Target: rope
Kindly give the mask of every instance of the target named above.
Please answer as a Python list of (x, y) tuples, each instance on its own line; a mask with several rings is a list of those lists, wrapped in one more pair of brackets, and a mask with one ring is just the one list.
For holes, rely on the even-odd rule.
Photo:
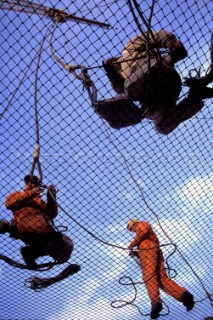
[(32, 65), (39, 53), (40, 49), (39, 50), (37, 54), (36, 52), (36, 54), (33, 58), (30, 63), (27, 67), (22, 78), (20, 82), (12, 94), (7, 105), (4, 110), (0, 116), (0, 121), (1, 119), (4, 115), (6, 111), (8, 111), (9, 108), (12, 102), (15, 95), (18, 91), (23, 83), (26, 76), (28, 72), (28, 71)]
[[(176, 277), (177, 275), (177, 271), (171, 268), (170, 267), (168, 263), (168, 259), (175, 253), (176, 249), (176, 244), (173, 252), (166, 258), (165, 263), (168, 266), (166, 267), (165, 267), (161, 270), (154, 272), (156, 273), (147, 280), (142, 282), (134, 282), (131, 277), (125, 277), (127, 276), (122, 277), (119, 279), (119, 283), (123, 285), (133, 285), (135, 292), (135, 296), (133, 300), (129, 301), (120, 300), (116, 300), (112, 301), (111, 306), (114, 308), (119, 308), (123, 307), (127, 305), (132, 305), (137, 308), (139, 312), (142, 316), (147, 316), (151, 314), (143, 314), (140, 309), (136, 304), (134, 304), (132, 303), (136, 300), (137, 294), (137, 290), (136, 285), (139, 284), (144, 284), (144, 285), (163, 270), (167, 270), (168, 272), (168, 274), (171, 279)], [(136, 257), (138, 258), (138, 256), (137, 252), (141, 250), (135, 250), (134, 248), (133, 253), (133, 258), (137, 265), (140, 267), (140, 264), (137, 258)], [(159, 315), (165, 316), (169, 314), (170, 312), (170, 310), (167, 304), (163, 301), (162, 301), (165, 306), (166, 306), (167, 310), (167, 312), (163, 314), (161, 314)], [(129, 284), (123, 284), (121, 280), (125, 278), (126, 278), (130, 279), (131, 283)], [(124, 303), (118, 306), (114, 305), (117, 303)], [(175, 272), (174, 273), (174, 276), (171, 276), (171, 271)], [(147, 250), (154, 249), (152, 248), (148, 248)], [(135, 253), (136, 251), (136, 255)]]
[[(76, 67), (72, 66), (69, 64), (64, 63), (55, 53), (53, 47), (53, 42), (54, 32), (56, 28), (53, 28), (53, 25), (52, 27), (52, 31), (50, 39), (50, 46), (51, 54), (53, 58), (54, 59), (64, 68), (71, 73), (72, 73), (72, 74), (76, 79), (81, 80), (81, 78), (75, 71)], [(81, 68), (79, 65), (78, 68)]]
[[(139, 190), (139, 191), (144, 202), (148, 209), (155, 217), (158, 223), (158, 224), (162, 231), (172, 244), (175, 245), (172, 240), (168, 234), (163, 228), (161, 224), (160, 220), (158, 216), (155, 212), (149, 205), (145, 198), (143, 190), (140, 185), (134, 177), (129, 167), (129, 165), (124, 155), (119, 149), (111, 138), (111, 137), (105, 124), (102, 119), (102, 121), (104, 126), (107, 133), (107, 136), (110, 141), (123, 158), (126, 169), (128, 173)], [(187, 260), (178, 248), (177, 246), (176, 249), (179, 254), (184, 261), (191, 270), (192, 272), (199, 282), (201, 286), (205, 292), (206, 295), (209, 300), (212, 307), (213, 309), (213, 300), (211, 297), (211, 295), (207, 290), (203, 282), (199, 276)]]
[(37, 166), (39, 174), (39, 179), (41, 183), (42, 181), (42, 171), (39, 159), (40, 153), (40, 143), (39, 126), (38, 107), (38, 73), (40, 64), (42, 49), (43, 51), (43, 46), (49, 32), (49, 30), (48, 28), (46, 34), (43, 38), (41, 43), (40, 48), (38, 55), (38, 59), (36, 67), (35, 77), (34, 90), (34, 108), (35, 116), (36, 136), (36, 140), (35, 147), (33, 155), (33, 160), (32, 167), (30, 172), (30, 176), (32, 177), (35, 169), (36, 163), (37, 165)]
[[(142, 316), (150, 316), (150, 313), (144, 314), (137, 305), (133, 303), (137, 298), (137, 291), (136, 284), (145, 284), (145, 282), (133, 282), (132, 278), (130, 277), (124, 276), (119, 279), (119, 284), (120, 284), (124, 286), (133, 286), (134, 290), (134, 297), (133, 299), (129, 301), (119, 299), (111, 302), (111, 307), (116, 308), (121, 308), (125, 306), (130, 305), (136, 308)], [(170, 312), (170, 310), (167, 304), (162, 300), (162, 303), (166, 306), (167, 310), (167, 312), (163, 314), (160, 314), (160, 316), (167, 316)], [(130, 281), (128, 282), (121, 282), (125, 279), (127, 279)], [(119, 305), (115, 305), (118, 303), (120, 303)], [(148, 282), (151, 278), (148, 280), (147, 280)]]
[(26, 280), (25, 281), (25, 287), (27, 287), (34, 290), (35, 291), (39, 291), (50, 286), (51, 285), (61, 281), (76, 273), (80, 270), (80, 266), (75, 264), (70, 264), (60, 273), (57, 276), (49, 278), (46, 278), (32, 277)]
[(133, 7), (131, 0), (128, 0), (128, 4), (136, 24), (138, 28), (143, 35), (147, 42), (147, 52), (149, 68), (150, 70), (150, 45), (149, 34), (151, 35), (152, 39), (155, 44), (155, 47), (157, 52), (156, 59), (158, 64), (160, 65), (161, 61), (161, 54), (159, 49), (158, 44), (155, 38), (151, 28), (151, 21), (153, 14), (155, 2), (155, 0), (152, 1), (152, 3), (150, 11), (150, 15), (148, 21), (147, 23), (147, 21), (140, 9), (139, 5), (138, 4), (135, 0), (133, 0), (133, 2), (138, 13), (141, 18), (147, 29), (147, 33), (144, 32), (138, 20)]
[[(68, 213), (66, 211), (53, 197), (53, 195), (50, 190), (49, 192), (50, 194), (54, 200), (55, 200), (58, 207), (60, 209), (73, 221), (81, 228), (92, 237), (96, 240), (105, 245), (119, 249), (127, 251), (131, 251), (129, 249), (125, 247), (125, 248), (121, 246), (114, 244), (108, 242), (98, 237), (92, 232), (85, 227), (74, 218)], [(137, 250), (140, 251), (147, 250), (151, 250), (157, 248), (173, 245), (175, 248), (173, 252), (169, 256), (170, 259), (171, 255), (173, 255), (176, 249), (176, 245), (174, 243), (170, 243), (168, 244), (164, 244), (157, 246), (150, 247), (149, 249), (145, 248), (141, 248)]]
[[(120, 246), (113, 244), (112, 244), (101, 239), (94, 234), (82, 225), (80, 223), (64, 210), (62, 206), (61, 206), (57, 203), (55, 198), (51, 192), (52, 191), (49, 191), (51, 196), (57, 204), (58, 207), (72, 220), (87, 233), (95, 239), (103, 244), (120, 249), (125, 250), (129, 250), (128, 248), (124, 248)], [(168, 244), (163, 244), (161, 245), (148, 248), (141, 248), (137, 250), (133, 250), (135, 251), (152, 250), (158, 248), (167, 246), (172, 245), (175, 247), (173, 251), (168, 256), (165, 261), (167, 268), (164, 267), (164, 269), (168, 270), (169, 276), (170, 278), (175, 278), (177, 274), (177, 272), (169, 266), (168, 261), (168, 260), (175, 252), (177, 247), (174, 243), (170, 243)], [(134, 299), (130, 301), (116, 300), (111, 303), (112, 308), (120, 308), (126, 305), (131, 305), (137, 308), (140, 314), (144, 316), (150, 315), (148, 314), (143, 314), (138, 306), (132, 303), (136, 300), (137, 294), (136, 283), (134, 283), (132, 279), (129, 277), (133, 286), (135, 290), (135, 295)], [(29, 280), (31, 289), (37, 290), (41, 289), (42, 286), (47, 287), (46, 282), (49, 285), (56, 282), (54, 277), (53, 283), (51, 279), (49, 283), (45, 278), (44, 283), (43, 283), (41, 279), (33, 278)], [(165, 316), (169, 314), (169, 307), (164, 303), (167, 308), (167, 313), (161, 315)], [(151, 280), (154, 276), (160, 272), (162, 271), (160, 270), (154, 274), (151, 278), (146, 281), (147, 282)], [(116, 305), (114, 304), (120, 302), (124, 302), (124, 304), (119, 306), (114, 306)], [(172, 270), (175, 274), (173, 277), (171, 276), (171, 272)], [(133, 260), (135, 260), (137, 264), (139, 264), (135, 259)], [(118, 281), (120, 282), (123, 277)], [(140, 282), (142, 284), (146, 282), (141, 282)]]
[[(0, 260), (2, 260), (6, 262), (8, 264), (12, 266), (17, 268), (22, 269), (32, 270), (25, 265), (14, 260), (2, 254), (0, 254)], [(36, 270), (39, 271), (46, 271), (50, 269), (58, 263), (54, 262), (48, 262), (50, 263), (45, 263), (38, 265)]]

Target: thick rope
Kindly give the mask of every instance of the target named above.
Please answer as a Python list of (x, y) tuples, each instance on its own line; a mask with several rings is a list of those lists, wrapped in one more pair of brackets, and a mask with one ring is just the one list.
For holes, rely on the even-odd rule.
[(155, 2), (155, 0), (152, 1), (152, 3), (150, 11), (150, 15), (148, 21), (147, 23), (147, 21), (140, 9), (139, 5), (138, 4), (135, 0), (133, 0), (133, 2), (138, 13), (147, 29), (147, 33), (145, 33), (141, 26), (135, 13), (134, 7), (133, 6), (131, 2), (131, 0), (128, 0), (128, 4), (130, 9), (130, 11), (132, 14), (136, 24), (139, 30), (143, 35), (147, 42), (147, 52), (149, 68), (150, 70), (150, 38), (149, 38), (151, 34), (152, 39), (155, 44), (155, 48), (157, 52), (156, 58), (157, 62), (159, 65), (160, 67), (161, 61), (161, 54), (159, 49), (158, 44), (154, 36), (153, 32), (151, 28), (151, 21), (153, 14)]
[[(131, 277), (124, 276), (119, 279), (119, 284), (123, 285), (124, 286), (133, 286), (134, 290), (134, 297), (133, 299), (129, 301), (119, 299), (111, 302), (111, 307), (116, 308), (120, 308), (130, 305), (137, 308), (137, 309), (142, 316), (150, 316), (150, 313), (146, 314), (142, 313), (141, 309), (135, 304), (133, 303), (137, 298), (137, 290), (136, 285), (139, 284), (145, 284), (145, 282), (134, 282)], [(162, 314), (161, 312), (160, 316), (167, 316), (170, 312), (170, 310), (167, 304), (162, 300), (162, 303), (166, 306), (167, 310), (167, 312)], [(121, 282), (125, 279), (127, 279), (130, 281), (128, 282)], [(150, 278), (147, 282), (152, 279)]]
[(70, 264), (61, 272), (56, 276), (55, 277), (47, 278), (32, 277), (26, 280), (25, 281), (25, 286), (35, 291), (39, 291), (48, 287), (51, 285), (61, 281), (76, 273), (80, 270), (80, 265)]
[(0, 121), (1, 119), (4, 115), (6, 111), (8, 111), (9, 108), (13, 100), (16, 93), (17, 93), (21, 86), (24, 82), (24, 80), (29, 70), (39, 53), (40, 49), (40, 47), (38, 53), (36, 53), (35, 58), (34, 56), (30, 63), (27, 67), (21, 80), (15, 90), (14, 90), (8, 103), (4, 110), (0, 116)]
[[(54, 198), (52, 193), (49, 191), (52, 197), (56, 202), (59, 209), (60, 209), (73, 221), (87, 233), (96, 240), (105, 245), (113, 247), (119, 249), (127, 251), (131, 251), (128, 248), (124, 247), (114, 244), (108, 242), (98, 237), (92, 232), (85, 227), (74, 218), (68, 213), (66, 211)], [(176, 249), (176, 245), (174, 243), (170, 243), (168, 244), (164, 244), (157, 246), (150, 247), (149, 249), (145, 248), (141, 248), (137, 251), (150, 250), (157, 248), (173, 245), (175, 248), (172, 254), (172, 256)], [(171, 254), (168, 256), (171, 257)]]
[(40, 143), (39, 125), (38, 106), (38, 74), (40, 65), (41, 55), (43, 50), (43, 46), (46, 39), (48, 35), (49, 31), (49, 29), (48, 28), (46, 34), (43, 38), (41, 43), (40, 48), (38, 55), (38, 59), (36, 67), (35, 77), (34, 90), (34, 106), (35, 120), (36, 140), (34, 152), (33, 156), (33, 160), (32, 167), (30, 173), (30, 177), (31, 175), (32, 177), (37, 163), (37, 166), (39, 174), (39, 179), (41, 183), (42, 181), (42, 171), (39, 159), (40, 153)]
[[(61, 66), (71, 73), (72, 73), (72, 74), (76, 79), (81, 80), (81, 78), (75, 71), (76, 67), (69, 64), (64, 63), (55, 53), (53, 46), (54, 30), (55, 32), (56, 26), (55, 29), (53, 24), (52, 29), (52, 31), (50, 39), (50, 47), (52, 58), (58, 62)], [(82, 66), (78, 66), (79, 70), (81, 67)]]

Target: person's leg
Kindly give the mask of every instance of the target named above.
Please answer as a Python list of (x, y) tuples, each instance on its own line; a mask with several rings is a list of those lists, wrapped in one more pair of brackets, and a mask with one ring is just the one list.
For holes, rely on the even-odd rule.
[(45, 253), (42, 247), (40, 246), (27, 245), (27, 246), (22, 247), (20, 250), (21, 255), (24, 261), (29, 269), (37, 269), (38, 266), (36, 262), (36, 259), (40, 257), (45, 255)]
[(158, 132), (162, 134), (168, 134), (178, 127), (179, 124), (191, 118), (201, 110), (204, 105), (203, 101), (201, 101), (205, 99), (212, 98), (213, 96), (213, 89), (211, 88), (204, 87), (202, 88), (191, 88), (188, 97), (182, 100), (178, 105), (173, 107), (170, 111), (164, 113), (160, 120), (155, 123), (155, 127)]
[(163, 290), (169, 295), (179, 302), (183, 302), (184, 306), (186, 306), (187, 311), (191, 310), (193, 308), (194, 304), (193, 295), (188, 292), (185, 288), (179, 285), (168, 277), (164, 266), (164, 260), (163, 255), (161, 250), (159, 248), (158, 255), (158, 262), (157, 266), (158, 272), (158, 279), (160, 287)]
[(154, 319), (158, 317), (160, 312), (162, 309), (162, 304), (160, 296), (158, 280), (157, 275), (157, 249), (153, 249), (149, 250), (145, 250), (139, 251), (140, 265), (141, 265), (143, 280), (145, 284), (151, 303), (152, 307), (151, 314), (151, 319)]
[(153, 250), (145, 250), (139, 251), (140, 262), (142, 271), (143, 280), (145, 284), (146, 288), (152, 304), (155, 304), (161, 302), (161, 301), (158, 282), (157, 275), (157, 254), (156, 249), (151, 249)]
[(71, 256), (74, 246), (72, 240), (67, 236), (63, 235), (59, 232), (57, 233), (56, 233), (53, 239), (45, 246), (44, 251), (45, 249), (45, 254), (50, 256), (55, 260), (60, 263), (64, 263), (68, 261)]
[(108, 122), (111, 127), (115, 129), (120, 129), (129, 126), (134, 125), (140, 122), (142, 118), (141, 115), (141, 109), (136, 106), (125, 94), (120, 94), (112, 98), (99, 101), (93, 103), (93, 107), (96, 113), (101, 117)]
[(180, 286), (175, 282), (168, 277), (164, 266), (164, 260), (163, 255), (161, 250), (159, 248), (158, 253), (157, 262), (158, 278), (159, 284), (161, 289), (164, 290), (164, 291), (175, 299), (179, 301), (181, 301), (181, 296), (182, 298), (183, 293), (187, 291), (186, 289)]

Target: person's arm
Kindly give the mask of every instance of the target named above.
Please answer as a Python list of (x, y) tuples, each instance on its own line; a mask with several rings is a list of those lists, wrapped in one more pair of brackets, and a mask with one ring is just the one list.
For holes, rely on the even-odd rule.
[(140, 222), (136, 227), (136, 235), (134, 239), (131, 242), (128, 248), (131, 249), (131, 248), (136, 246), (140, 244), (140, 242), (148, 237), (151, 230), (151, 227), (149, 223), (145, 222)]
[(184, 59), (186, 56), (187, 58), (187, 51), (184, 46), (182, 42), (178, 39), (177, 39), (175, 35), (165, 30), (161, 30), (154, 32), (154, 37), (157, 42), (158, 47), (160, 48), (164, 48), (169, 49), (169, 57), (171, 58), (171, 62), (174, 63), (179, 62), (177, 61)]
[(124, 91), (124, 79), (120, 73), (120, 66), (117, 62), (118, 59), (114, 58), (110, 58), (105, 62), (103, 62), (103, 66), (110, 81), (112, 87), (115, 91), (117, 93), (123, 93)]
[(46, 214), (50, 219), (54, 219), (58, 214), (58, 208), (56, 200), (56, 195), (57, 191), (55, 187), (54, 186), (50, 186), (47, 192), (47, 203)]
[(33, 199), (33, 197), (40, 194), (39, 189), (40, 188), (36, 188), (36, 189), (20, 192), (14, 192), (12, 193), (6, 198), (5, 205), (7, 209), (14, 211), (20, 208), (26, 204), (26, 202), (28, 202)]

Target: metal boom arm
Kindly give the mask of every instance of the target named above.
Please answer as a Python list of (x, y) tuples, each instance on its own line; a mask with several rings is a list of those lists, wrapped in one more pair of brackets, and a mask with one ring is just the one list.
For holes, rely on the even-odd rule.
[(30, 2), (25, 0), (15, 0), (17, 1), (9, 0), (0, 0), (0, 9), (5, 10), (10, 10), (18, 12), (22, 12), (32, 14), (42, 15), (43, 17), (48, 18), (55, 21), (55, 22), (59, 22), (74, 21), (78, 23), (82, 23), (91, 25), (100, 26), (98, 27), (109, 29), (110, 25), (102, 22), (96, 21), (89, 19), (76, 16), (72, 14), (67, 13), (63, 10), (47, 7), (39, 4)]

